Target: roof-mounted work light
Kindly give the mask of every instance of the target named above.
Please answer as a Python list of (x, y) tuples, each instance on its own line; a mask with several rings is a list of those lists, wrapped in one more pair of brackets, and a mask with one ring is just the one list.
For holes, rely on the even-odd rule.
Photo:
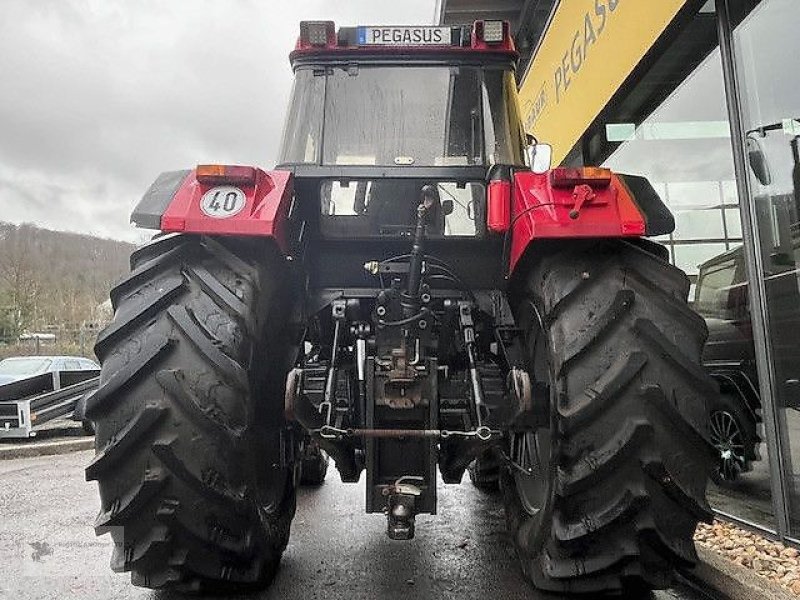
[(505, 38), (505, 31), (504, 31), (506, 24), (504, 21), (487, 21), (483, 21), (483, 28), (482, 37), (484, 42), (491, 44), (502, 43)]
[(493, 20), (478, 20), (473, 23), (472, 38), (472, 47), (476, 49), (486, 49), (497, 50), (504, 49), (513, 51), (514, 48), (510, 30), (510, 26), (508, 21)]
[(302, 21), (300, 24), (300, 44), (307, 46), (314, 46), (318, 47), (323, 46), (336, 45), (336, 40), (335, 25), (333, 21)]

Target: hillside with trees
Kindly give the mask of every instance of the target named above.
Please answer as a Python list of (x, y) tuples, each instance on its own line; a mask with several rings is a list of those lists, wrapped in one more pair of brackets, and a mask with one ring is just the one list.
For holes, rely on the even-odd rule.
[(70, 345), (81, 347), (73, 349), (90, 353), (95, 332), (110, 316), (107, 301), (109, 289), (128, 271), (128, 258), (135, 246), (128, 243), (85, 235), (47, 230), (28, 224), (16, 225), (0, 222), (0, 357), (9, 354), (18, 345), (19, 335), (27, 333), (50, 333), (56, 335), (55, 348), (47, 349), (47, 353), (68, 350)]

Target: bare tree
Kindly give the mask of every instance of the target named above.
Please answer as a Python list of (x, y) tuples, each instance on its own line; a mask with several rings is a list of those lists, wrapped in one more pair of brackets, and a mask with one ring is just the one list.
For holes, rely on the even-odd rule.
[(34, 261), (33, 226), (25, 224), (17, 227), (10, 226), (4, 227), (0, 257), (0, 281), (4, 289), (8, 304), (7, 310), (11, 317), (12, 336), (20, 331), (34, 322), (36, 317), (39, 288)]
[(128, 257), (133, 248), (131, 244), (84, 235), (44, 230), (29, 224), (13, 225), (0, 222), (0, 336), (15, 337), (24, 330), (43, 329), (67, 330), (76, 329), (93, 320), (98, 307), (108, 296), (108, 291), (128, 269)]

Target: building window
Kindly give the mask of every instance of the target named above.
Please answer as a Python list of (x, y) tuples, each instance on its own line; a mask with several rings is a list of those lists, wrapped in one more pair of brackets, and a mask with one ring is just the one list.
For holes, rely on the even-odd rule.
[(734, 25), (734, 46), (738, 73), (751, 200), (758, 222), (762, 271), (754, 275), (763, 278), (767, 301), (768, 339), (774, 363), (775, 384), (773, 405), (776, 410), (784, 470), (783, 475), (789, 502), (789, 534), (800, 539), (800, 393), (800, 270), (800, 76), (793, 67), (793, 59), (800, 50), (800, 39), (797, 35), (797, 24), (800, 20), (800, 4), (795, 0), (729, 0)]
[[(719, 50), (712, 50), (700, 63), (695, 70), (652, 111), (637, 122), (624, 123), (610, 122), (605, 124), (606, 139), (601, 148), (611, 152), (603, 164), (619, 172), (632, 172), (647, 176), (661, 193), (662, 198), (672, 211), (676, 220), (676, 231), (660, 240), (669, 247), (674, 263), (696, 280), (701, 264), (741, 243), (741, 225), (728, 223), (738, 214), (738, 198), (735, 192), (735, 178)], [(616, 136), (624, 127), (628, 129), (624, 140)], [(701, 103), (697, 102), (698, 96), (706, 99)]]

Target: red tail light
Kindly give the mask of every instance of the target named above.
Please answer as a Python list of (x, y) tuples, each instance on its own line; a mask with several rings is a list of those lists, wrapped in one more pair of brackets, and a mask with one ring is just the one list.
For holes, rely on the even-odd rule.
[(211, 185), (221, 185), (225, 184), (236, 185), (255, 185), (256, 175), (256, 168), (249, 166), (211, 165), (198, 165), (196, 169), (196, 178), (198, 182)]
[(487, 226), (490, 231), (497, 233), (504, 233), (509, 229), (511, 217), (511, 181), (500, 179), (494, 179), (489, 182), (487, 188)]
[(611, 182), (612, 173), (609, 169), (593, 167), (570, 168), (560, 167), (550, 171), (550, 182), (553, 187), (558, 188), (570, 188), (580, 185), (585, 184), (595, 188), (599, 188), (608, 187)]

